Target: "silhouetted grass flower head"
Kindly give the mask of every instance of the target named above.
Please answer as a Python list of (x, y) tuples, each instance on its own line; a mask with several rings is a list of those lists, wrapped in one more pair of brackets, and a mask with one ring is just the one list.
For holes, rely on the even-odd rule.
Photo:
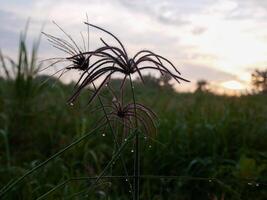
[(136, 128), (135, 121), (137, 119), (139, 126), (139, 128), (143, 129), (144, 133), (148, 136), (155, 136), (157, 131), (156, 125), (157, 115), (150, 109), (144, 105), (140, 103), (129, 103), (125, 105), (124, 105), (119, 101), (115, 98), (114, 98), (112, 102), (112, 105), (106, 106), (105, 106), (108, 110), (107, 117), (109, 118), (104, 117), (100, 120), (101, 122), (107, 120), (111, 121), (112, 122), (120, 122), (120, 123), (123, 127), (123, 132), (125, 137), (129, 132), (129, 130), (133, 130)]
[(53, 47), (59, 50), (67, 55), (66, 57), (58, 57), (46, 59), (43, 61), (52, 61), (52, 63), (47, 66), (43, 69), (41, 71), (45, 70), (56, 65), (58, 66), (59, 64), (62, 66), (60, 70), (56, 71), (56, 72), (53, 76), (59, 73), (60, 73), (59, 79), (64, 73), (65, 73), (70, 70), (73, 69), (71, 70), (85, 71), (89, 66), (89, 59), (87, 55), (81, 54), (84, 52), (89, 51), (89, 29), (87, 32), (87, 43), (86, 45), (86, 40), (84, 35), (80, 32), (83, 43), (83, 46), (79, 46), (72, 37), (68, 34), (55, 22), (53, 22), (64, 34), (66, 36), (67, 40), (59, 37), (54, 36), (50, 34), (43, 32), (42, 32), (46, 37)]
[(45, 34), (53, 45), (55, 47), (68, 54), (67, 57), (54, 62), (55, 63), (67, 61), (71, 63), (65, 67), (64, 70), (72, 70), (70, 69), (78, 70), (82, 72), (75, 86), (74, 92), (68, 101), (72, 105), (82, 90), (93, 83), (97, 80), (102, 81), (91, 97), (88, 104), (94, 99), (113, 74), (118, 73), (124, 76), (123, 80), (121, 84), (121, 89), (124, 84), (127, 77), (129, 77), (133, 74), (137, 73), (141, 80), (144, 82), (142, 74), (143, 70), (152, 70), (160, 72), (162, 74), (168, 75), (179, 83), (182, 81), (189, 81), (183, 78), (182, 78), (180, 73), (176, 68), (173, 63), (164, 57), (148, 50), (142, 50), (138, 52), (132, 57), (130, 57), (121, 41), (112, 33), (98, 26), (85, 22), (88, 27), (88, 42), (89, 40), (89, 27), (95, 28), (111, 36), (117, 43), (117, 45), (110, 45), (101, 38), (102, 46), (94, 50), (89, 50), (89, 43), (88, 45), (88, 49), (85, 48), (85, 44), (84, 37), (82, 36), (84, 45), (84, 49), (78, 47), (75, 41), (61, 28), (57, 25), (64, 33), (68, 38), (70, 42), (47, 34)]
[[(96, 57), (96, 61), (90, 64), (87, 70), (85, 70), (78, 81), (78, 86), (72, 97), (70, 98), (70, 102), (74, 102), (77, 97), (82, 89), (97, 79), (101, 78), (104, 79), (96, 91), (96, 93), (100, 90), (105, 83), (112, 74), (117, 73), (124, 75), (124, 78), (122, 82), (122, 86), (124, 83), (126, 78), (132, 74), (137, 73), (143, 82), (142, 71), (145, 70), (154, 70), (158, 71), (162, 74), (168, 74), (178, 82), (183, 81), (188, 81), (180, 76), (180, 72), (176, 68), (169, 60), (151, 51), (147, 50), (142, 50), (138, 52), (131, 58), (129, 56), (124, 46), (120, 40), (116, 36), (110, 32), (102, 28), (92, 24), (85, 22), (86, 25), (91, 26), (102, 31), (106, 33), (112, 37), (118, 42), (118, 46), (111, 46), (101, 38), (99, 39), (103, 42), (103, 46), (95, 50), (76, 55), (70, 58), (75, 58), (81, 55), (88, 55), (89, 59)], [(93, 95), (89, 102), (90, 103), (96, 95)], [(169, 69), (171, 67), (172, 71)]]

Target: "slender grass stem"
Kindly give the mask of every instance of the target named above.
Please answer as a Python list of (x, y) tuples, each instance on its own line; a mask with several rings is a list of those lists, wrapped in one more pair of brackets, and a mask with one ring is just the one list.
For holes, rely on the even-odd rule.
[[(181, 176), (169, 175), (171, 176), (163, 175), (140, 175), (139, 178), (142, 179), (171, 179), (175, 180), (176, 179), (182, 179), (200, 181), (212, 181), (216, 182), (224, 187), (228, 187), (228, 191), (230, 187), (226, 185), (221, 181), (215, 178), (196, 177), (188, 176)], [(71, 182), (78, 181), (86, 181), (95, 180), (99, 179), (99, 176), (95, 176), (93, 177), (78, 177), (70, 178), (66, 180), (59, 184), (55, 187), (50, 190), (37, 199), (38, 200), (39, 200), (43, 199), (49, 195), (50, 195), (55, 191), (60, 188)], [(113, 175), (109, 176), (102, 176), (101, 179), (124, 179), (126, 178), (133, 179), (136, 177), (134, 176), (128, 176), (116, 175)], [(85, 191), (78, 192), (75, 196), (79, 194), (85, 193)], [(86, 189), (86, 191), (87, 193), (89, 189)], [(233, 192), (232, 188), (231, 191)], [(118, 159), (119, 155), (117, 158)], [(96, 186), (98, 185), (93, 185)]]
[(112, 160), (108, 163), (104, 169), (100, 174), (96, 180), (95, 183), (96, 184), (106, 172), (108, 168), (112, 165), (112, 163), (118, 159), (118, 156), (119, 158), (123, 149), (124, 149), (131, 139), (136, 132), (137, 131), (133, 131), (133, 134), (131, 134), (126, 138), (126, 142), (125, 140), (124, 142), (120, 147), (117, 152), (114, 156)]
[[(116, 160), (120, 157), (121, 153), (127, 145), (132, 139), (135, 135), (136, 130), (134, 130), (131, 135), (130, 133), (129, 135), (126, 139), (125, 141), (120, 147), (116, 153), (113, 157), (108, 163), (97, 178), (95, 180), (89, 187), (89, 188), (84, 191), (82, 191), (76, 195), (74, 196), (78, 196), (82, 194), (87, 193), (91, 190), (91, 188), (98, 184), (99, 180), (102, 179), (107, 171), (113, 163), (113, 162), (118, 161)], [(40, 200), (39, 198), (38, 200)], [(50, 192), (49, 193), (50, 195)]]
[[(116, 149), (116, 150), (119, 149), (119, 145), (118, 141), (111, 124), (110, 120), (108, 116), (104, 105), (100, 96), (98, 94), (97, 96), (100, 103), (106, 119), (109, 127), (111, 131), (114, 141)], [(122, 155), (119, 156), (123, 166), (124, 172), (128, 178), (129, 174), (127, 170), (125, 162)], [(130, 182), (128, 182), (130, 187), (131, 194), (133, 194), (132, 186)], [(96, 91), (96, 89), (95, 84), (93, 82), (93, 86)]]
[[(139, 144), (139, 136), (138, 132), (136, 132), (135, 137), (135, 150), (134, 167), (134, 198), (135, 200), (139, 200), (139, 196), (140, 192), (139, 193), (140, 181), (139, 179), (140, 175), (140, 154), (139, 149), (140, 151)], [(138, 125), (137, 120), (136, 103), (134, 91), (133, 81), (132, 80), (131, 75), (129, 75), (130, 79), (130, 83), (132, 95), (134, 105), (135, 119), (135, 123), (136, 129)]]
[(96, 127), (88, 133), (78, 139), (63, 149), (56, 153), (52, 156), (46, 160), (30, 170), (23, 175), (8, 186), (7, 187), (3, 187), (0, 192), (0, 198), (2, 197), (8, 192), (15, 186), (21, 182), (28, 176), (37, 170), (45, 165), (49, 162), (62, 154), (66, 151), (68, 150), (85, 139), (93, 133), (98, 129), (106, 124), (104, 123), (105, 124), (101, 124)]

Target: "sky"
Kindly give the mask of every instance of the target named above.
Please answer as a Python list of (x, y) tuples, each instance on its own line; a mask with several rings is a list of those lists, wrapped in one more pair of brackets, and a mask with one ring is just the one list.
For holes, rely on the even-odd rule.
[[(263, 0), (147, 0), (59, 0), (1, 0), (0, 13), (0, 48), (6, 55), (16, 56), (20, 31), (24, 29), (27, 18), (31, 18), (28, 34), (29, 43), (35, 38), (37, 38), (42, 26), (44, 25), (44, 32), (54, 35), (63, 36), (62, 32), (52, 23), (53, 19), (58, 24), (76, 40), (82, 43), (80, 33), (87, 31), (84, 23), (87, 14), (90, 23), (103, 27), (118, 36), (125, 45), (131, 56), (139, 50), (148, 49), (166, 57), (174, 63), (183, 76), (192, 82), (174, 86), (179, 90), (194, 90), (196, 81), (202, 79), (207, 80), (213, 89), (224, 91), (243, 91), (250, 90), (250, 75), (254, 69), (264, 69), (267, 65), (267, 1)], [(51, 47), (46, 39), (42, 38), (39, 54), (40, 58), (54, 57), (61, 54)], [(92, 46), (97, 46), (101, 33), (93, 29), (90, 38)]]

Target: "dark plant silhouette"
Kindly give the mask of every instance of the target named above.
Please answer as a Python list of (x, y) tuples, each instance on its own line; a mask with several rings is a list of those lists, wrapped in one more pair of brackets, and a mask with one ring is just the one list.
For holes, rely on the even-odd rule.
[[(61, 62), (70, 61), (69, 65), (62, 69), (61, 68), (63, 74), (64, 70), (76, 69), (84, 71), (77, 82), (75, 91), (68, 101), (69, 103), (73, 103), (80, 93), (82, 89), (91, 84), (98, 79), (103, 79), (96, 91), (89, 100), (89, 104), (93, 100), (111, 76), (115, 73), (119, 73), (125, 76), (121, 85), (123, 87), (126, 78), (132, 74), (137, 73), (143, 82), (143, 79), (141, 71), (146, 70), (155, 70), (159, 72), (163, 75), (172, 77), (180, 84), (180, 80), (189, 82), (180, 76), (180, 72), (176, 68), (169, 60), (149, 50), (142, 50), (138, 52), (131, 58), (128, 55), (122, 42), (112, 33), (98, 26), (85, 22), (86, 25), (91, 26), (104, 32), (114, 38), (117, 42), (119, 46), (112, 46), (108, 44), (101, 38), (103, 46), (92, 51), (82, 51), (71, 37), (63, 31), (64, 30), (57, 25), (67, 36), (72, 43), (72, 44), (62, 39), (46, 34), (53, 46), (54, 46), (72, 56), (64, 58), (60, 58), (51, 64), (51, 66)], [(172, 68), (172, 71), (168, 68)]]
[(41, 38), (41, 33), (38, 38), (33, 42), (32, 47), (30, 50), (28, 49), (26, 39), (27, 41), (27, 33), (30, 21), (29, 19), (26, 24), (25, 29), (24, 31), (20, 33), (19, 47), (18, 54), (18, 60), (15, 60), (3, 54), (2, 53), (0, 49), (0, 65), (4, 72), (4, 76), (8, 79), (15, 79), (19, 86), (20, 85), (24, 84), (21, 82), (25, 82), (25, 85), (29, 82), (36, 78), (38, 72), (41, 68), (41, 63), (37, 64), (37, 55)]
[(253, 87), (254, 85), (256, 89), (261, 92), (266, 94), (267, 92), (267, 70), (255, 70), (252, 74), (252, 81)]
[[(112, 105), (105, 105), (104, 107), (108, 110), (109, 110), (107, 114), (108, 118), (104, 117), (99, 122), (104, 123), (107, 119), (111, 122), (115, 122), (119, 121), (120, 123), (123, 127), (123, 137), (121, 138), (125, 138), (130, 131), (135, 129), (135, 123), (134, 125), (135, 116), (141, 125), (144, 130), (145, 134), (150, 137), (154, 137), (156, 134), (157, 128), (156, 130), (156, 125), (155, 121), (157, 118), (156, 114), (150, 109), (144, 105), (139, 103), (129, 103), (125, 105), (124, 105), (119, 101), (116, 99), (112, 101)], [(135, 113), (135, 108), (136, 110), (136, 116)], [(102, 109), (102, 106), (101, 108), (98, 109)]]
[[(144, 75), (143, 77), (143, 81), (144, 81), (146, 86), (150, 88), (160, 88), (161, 86), (161, 81), (160, 79), (156, 77), (151, 75), (152, 74), (147, 74), (149, 75)], [(137, 79), (138, 83), (142, 83), (142, 81), (138, 76)]]
[[(89, 50), (89, 46), (82, 51), (71, 37), (61, 28), (57, 25), (69, 39), (71, 43), (47, 34), (45, 34), (49, 39), (50, 42), (57, 48), (72, 56), (64, 58), (60, 58), (49, 66), (62, 62), (69, 61), (71, 62), (61, 70), (63, 75), (64, 70), (78, 70), (82, 72), (75, 86), (74, 92), (68, 101), (72, 105), (83, 89), (90, 85), (93, 85), (95, 90), (88, 102), (89, 105), (95, 97), (98, 97), (105, 115), (103, 119), (112, 130), (111, 123), (114, 119), (122, 123), (125, 136), (130, 132), (135, 132), (135, 148), (134, 171), (134, 199), (139, 199), (140, 158), (139, 147), (139, 136), (138, 131), (134, 131), (139, 128), (138, 124), (141, 124), (147, 134), (155, 132), (156, 128), (154, 121), (155, 115), (152, 110), (139, 103), (136, 103), (131, 75), (137, 73), (144, 84), (142, 73), (143, 70), (153, 70), (161, 73), (162, 76), (168, 77), (167, 83), (172, 77), (178, 84), (181, 81), (188, 81), (180, 76), (180, 72), (176, 68), (168, 59), (153, 52), (148, 50), (142, 50), (138, 52), (132, 57), (130, 57), (121, 41), (112, 33), (98, 26), (85, 22), (88, 27), (90, 26), (102, 31), (112, 37), (117, 42), (118, 46), (110, 45), (101, 38), (100, 39), (103, 45), (95, 50)], [(121, 102), (116, 97), (111, 106), (104, 106), (99, 97), (99, 93), (105, 84), (108, 85), (112, 75), (118, 72), (124, 76), (120, 86)], [(123, 106), (124, 86), (127, 76), (130, 80), (130, 83), (132, 95), (133, 103), (129, 103)], [(100, 85), (96, 89), (94, 82), (100, 79), (101, 81)], [(89, 40), (89, 29), (88, 31), (88, 42)], [(118, 150), (118, 144), (116, 140), (116, 145)], [(113, 92), (111, 88), (109, 87), (110, 91)], [(106, 110), (110, 107), (110, 111)], [(104, 172), (100, 174), (104, 176)]]
[[(87, 56), (82, 54), (82, 52), (90, 51), (89, 50), (89, 29), (87, 32), (87, 37), (88, 45), (85, 44), (86, 42), (84, 35), (81, 32), (81, 36), (83, 43), (83, 48), (78, 46), (78, 45), (71, 36), (64, 31), (56, 22), (52, 22), (64, 33), (68, 40), (63, 39), (49, 34), (44, 32), (42, 32), (47, 38), (47, 40), (51, 43), (53, 47), (67, 54), (69, 56), (67, 57), (56, 57), (43, 60), (44, 61), (51, 61), (53, 62), (40, 71), (43, 71), (47, 69), (56, 65), (61, 64), (62, 68), (52, 75), (54, 76), (59, 73), (60, 73), (59, 79), (64, 73), (65, 73), (71, 69), (75, 69), (79, 71), (84, 71), (88, 68), (89, 64), (89, 60)], [(67, 65), (64, 64), (67, 63)]]
[(198, 80), (196, 84), (197, 85), (196, 92), (203, 92), (207, 91), (208, 82), (205, 80)]
[[(133, 183), (134, 187), (130, 184), (130, 190), (133, 191), (133, 199), (138, 200), (139, 198), (140, 161), (139, 140), (140, 132), (152, 137), (156, 134), (156, 127), (155, 120), (157, 119), (156, 115), (151, 109), (136, 101), (132, 77), (136, 72), (138, 76), (144, 83), (142, 72), (145, 70), (153, 70), (159, 72), (163, 76), (168, 77), (164, 82), (169, 82), (172, 78), (178, 83), (189, 80), (182, 78), (180, 73), (176, 68), (173, 63), (164, 57), (148, 50), (142, 50), (136, 53), (133, 57), (129, 57), (122, 42), (114, 35), (110, 32), (98, 26), (85, 22), (87, 29), (88, 44), (86, 49), (84, 36), (81, 34), (83, 41), (83, 48), (79, 47), (72, 37), (66, 33), (63, 29), (54, 22), (59, 29), (64, 33), (68, 40), (63, 39), (44, 33), (50, 43), (56, 48), (69, 55), (65, 57), (59, 57), (46, 59), (53, 62), (45, 68), (43, 70), (56, 65), (61, 64), (63, 67), (54, 74), (60, 73), (59, 79), (66, 71), (75, 70), (82, 72), (75, 86), (74, 92), (68, 101), (72, 105), (83, 89), (93, 85), (93, 93), (88, 102), (89, 104), (97, 97), (101, 105), (100, 109), (102, 109), (104, 116), (100, 119), (97, 127), (91, 132), (83, 136), (36, 167), (31, 170), (8, 186), (2, 189), (0, 194), (2, 195), (12, 189), (15, 185), (19, 183), (26, 177), (47, 163), (83, 140), (97, 129), (105, 129), (109, 127), (114, 139), (114, 144), (115, 152), (111, 160), (100, 174), (92, 185), (95, 185), (104, 175), (113, 162), (120, 158), (124, 168), (125, 178), (129, 177), (121, 152), (130, 140), (134, 141), (135, 154), (134, 155), (134, 165)], [(116, 40), (118, 46), (111, 46), (100, 37), (103, 46), (94, 50), (89, 50), (89, 26), (93, 27), (102, 31)], [(120, 84), (119, 95), (120, 93), (120, 100), (110, 85), (111, 76), (116, 73), (123, 74), (123, 79)], [(104, 105), (101, 99), (100, 91), (105, 84), (108, 90), (112, 93), (113, 99), (110, 105)], [(113, 127), (117, 124), (112, 122), (120, 122), (123, 128), (122, 138), (127, 139), (120, 146), (115, 135)], [(129, 79), (132, 97), (131, 103), (124, 103), (124, 94), (125, 84), (127, 77)], [(39, 198), (41, 199), (60, 187), (56, 186)], [(101, 80), (100, 84), (96, 89), (95, 80)]]
[[(147, 70), (153, 70), (159, 72), (163, 76), (168, 77), (164, 83), (169, 82), (173, 78), (178, 84), (181, 81), (189, 81), (179, 76), (181, 75), (174, 65), (166, 58), (148, 50), (142, 50), (138, 52), (132, 57), (130, 57), (121, 41), (112, 33), (98, 26), (85, 22), (86, 25), (98, 29), (112, 37), (117, 42), (117, 46), (110, 45), (101, 38), (100, 39), (103, 45), (95, 50), (91, 50), (85, 48), (82, 50), (68, 34), (66, 34), (64, 30), (57, 25), (69, 39), (70, 43), (62, 39), (46, 34), (53, 46), (65, 52), (70, 56), (63, 58), (56, 59), (50, 66), (52, 66), (61, 62), (69, 61), (70, 63), (62, 69), (61, 77), (65, 70), (78, 70), (82, 72), (75, 86), (74, 92), (68, 101), (72, 105), (80, 94), (82, 90), (88, 86), (93, 85), (95, 90), (87, 103), (90, 104), (97, 96), (101, 103), (105, 116), (103, 120), (107, 122), (108, 126), (112, 128), (110, 124), (114, 119), (122, 123), (125, 135), (133, 131), (135, 132), (135, 141), (134, 182), (134, 199), (139, 199), (140, 156), (139, 149), (139, 133), (134, 131), (139, 127), (138, 124), (141, 124), (147, 134), (155, 132), (156, 128), (154, 121), (155, 115), (153, 111), (141, 104), (136, 103), (131, 75), (137, 73), (139, 78), (144, 82), (142, 71)], [(116, 97), (111, 106), (104, 106), (101, 101), (98, 95), (104, 85), (108, 85), (112, 75), (116, 73), (122, 74), (124, 76), (120, 86), (121, 102)], [(133, 103), (129, 103), (123, 106), (124, 87), (127, 76), (130, 80), (130, 84), (132, 93)], [(97, 89), (94, 84), (95, 80), (102, 80)], [(89, 29), (88, 31), (88, 42), (89, 40)], [(84, 46), (85, 46), (84, 38), (83, 40)], [(109, 107), (110, 111), (106, 111)], [(109, 87), (111, 91), (113, 90)]]
[(160, 77), (160, 81), (163, 87), (168, 88), (172, 88), (172, 84), (169, 82), (172, 80), (172, 76), (170, 74), (166, 73), (162, 73)]

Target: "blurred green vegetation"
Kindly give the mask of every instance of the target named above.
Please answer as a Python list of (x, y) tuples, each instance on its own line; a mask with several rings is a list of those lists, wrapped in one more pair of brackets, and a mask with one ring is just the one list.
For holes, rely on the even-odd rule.
[[(186, 93), (176, 93), (168, 86), (158, 84), (159, 80), (148, 76), (144, 85), (135, 80), (136, 99), (157, 113), (159, 120), (157, 137), (146, 139), (142, 136), (141, 151), (141, 174), (160, 175), (172, 175), (181, 177), (174, 179), (141, 179), (141, 199), (157, 200), (164, 199), (177, 200), (214, 199), (253, 199), (262, 200), (267, 199), (267, 96), (262, 94), (237, 97), (219, 96), (206, 92)], [(30, 57), (24, 42), (26, 38), (22, 36), (20, 46), (18, 62), (7, 59), (14, 73), (0, 77), (0, 188), (17, 178), (55, 153), (94, 128), (98, 119), (103, 115), (100, 111), (92, 113), (91, 109), (99, 105), (96, 100), (90, 107), (86, 106), (90, 91), (84, 92), (74, 106), (67, 105), (66, 100), (70, 95), (73, 89), (73, 84), (65, 85), (55, 79), (51, 79), (43, 84), (48, 77), (44, 76), (37, 76), (36, 55), (38, 46), (36, 42)], [(112, 157), (114, 146), (111, 134), (107, 129), (103, 137), (103, 132), (99, 131), (28, 177), (23, 182), (12, 189), (4, 198), (8, 199), (35, 199), (62, 182), (70, 178), (96, 176), (101, 172)], [(103, 179), (96, 188), (78, 197), (71, 196), (89, 187), (91, 180), (78, 180), (70, 182), (50, 195), (47, 199), (130, 199), (129, 186), (124, 179)], [(133, 174), (133, 163), (132, 142), (121, 154), (125, 160), (128, 171)], [(121, 164), (118, 160), (109, 171), (109, 175), (124, 175)], [(8, 67), (1, 54), (2, 66), (8, 72)], [(111, 98), (106, 90), (102, 93), (107, 99)], [(114, 80), (113, 85), (118, 86), (118, 80)], [(130, 90), (126, 94), (130, 99)]]

